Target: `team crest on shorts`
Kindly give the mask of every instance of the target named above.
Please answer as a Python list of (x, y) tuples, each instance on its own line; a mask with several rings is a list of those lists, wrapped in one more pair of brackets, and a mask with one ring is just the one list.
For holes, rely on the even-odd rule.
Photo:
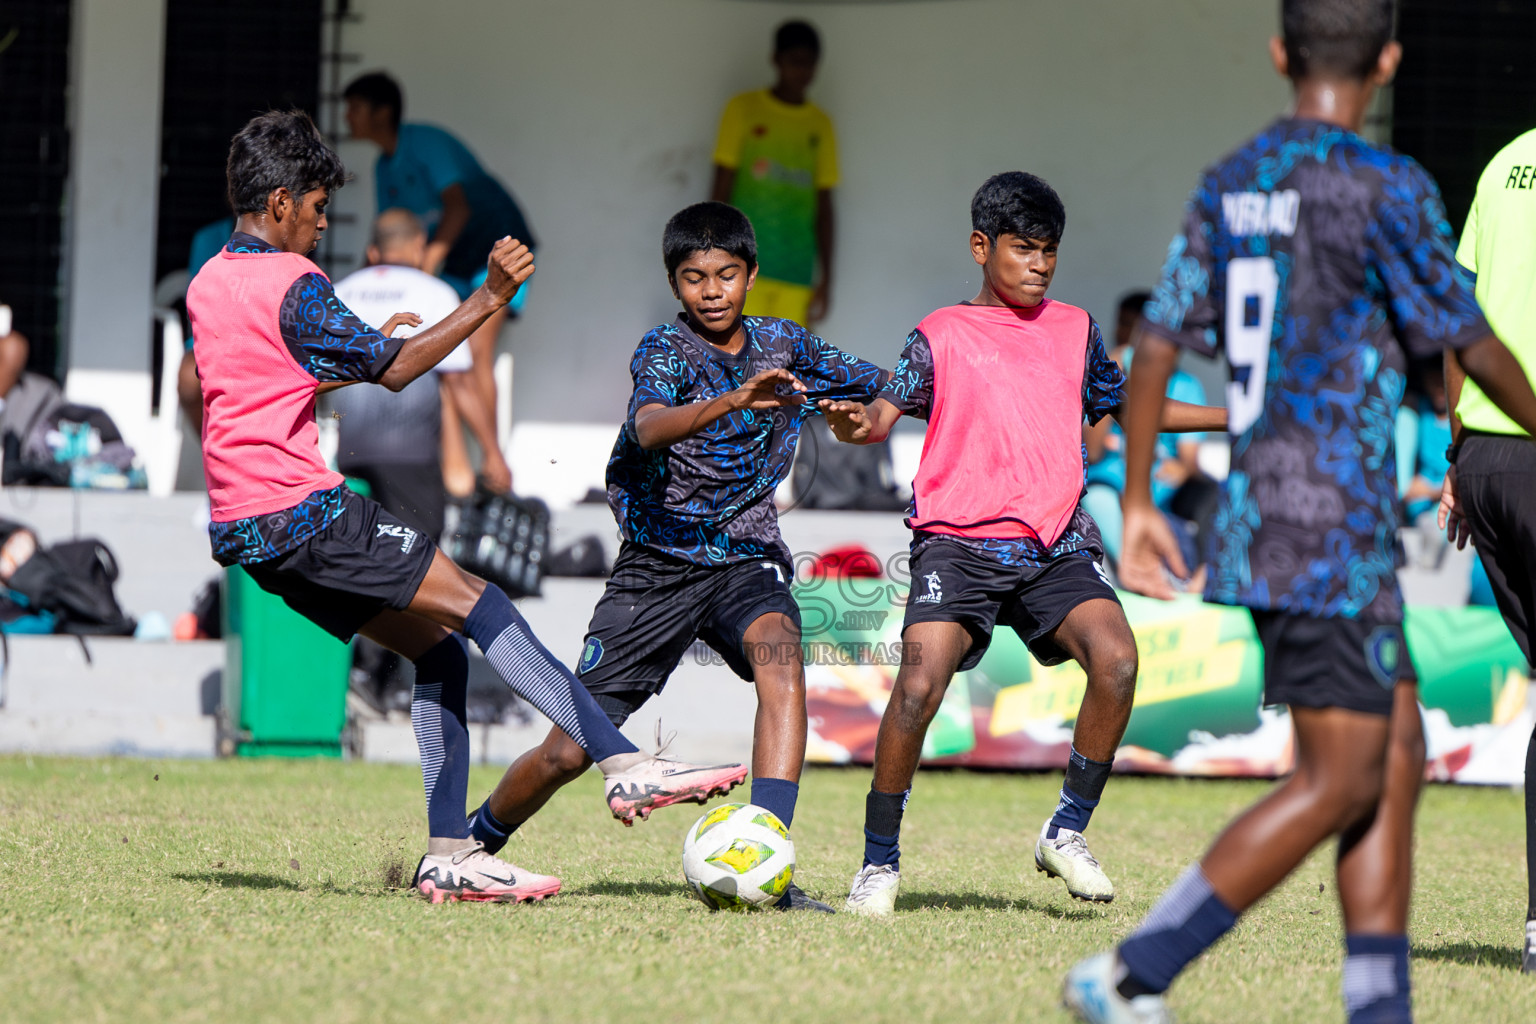
[(924, 573), (922, 578), (927, 587), (927, 592), (913, 599), (915, 603), (931, 603), (936, 604), (941, 602), (943, 595), (941, 583), (937, 572)]
[(1373, 630), (1366, 641), (1367, 663), (1376, 679), (1384, 688), (1391, 689), (1397, 682), (1403, 651), (1403, 640), (1399, 628), (1391, 626), (1380, 626)]
[(604, 648), (600, 639), (594, 636), (589, 636), (584, 645), (577, 669), (578, 674), (588, 672), (598, 665), (604, 655)]

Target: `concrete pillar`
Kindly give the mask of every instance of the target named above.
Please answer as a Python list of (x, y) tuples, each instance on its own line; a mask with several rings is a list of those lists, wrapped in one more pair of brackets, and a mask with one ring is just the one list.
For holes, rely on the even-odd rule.
[(71, 50), (71, 170), (65, 231), (66, 245), (64, 330), (68, 391), (73, 399), (106, 408), (132, 445), (135, 425), (147, 420), (150, 412), (150, 357), (160, 157), (160, 125), (166, 0), (75, 0)]

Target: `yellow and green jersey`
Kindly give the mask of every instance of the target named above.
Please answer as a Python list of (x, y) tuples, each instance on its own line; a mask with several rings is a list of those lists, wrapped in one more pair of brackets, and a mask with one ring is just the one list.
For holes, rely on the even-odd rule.
[[(1528, 377), (1536, 383), (1536, 129), (1519, 136), (1495, 156), (1482, 173), (1457, 254), (1458, 261), (1477, 275), (1475, 294), (1492, 329), (1515, 356)], [(1470, 378), (1464, 384), (1456, 411), (1466, 428), (1489, 433), (1522, 435), (1526, 432), (1500, 410)]]
[(740, 94), (727, 103), (721, 122), (713, 162), (737, 172), (730, 202), (747, 214), (755, 229), (761, 277), (807, 286), (813, 283), (817, 250), (816, 236), (817, 192), (835, 187), (838, 180), (836, 149), (831, 119), (815, 104), (790, 105), (779, 100), (767, 89)]

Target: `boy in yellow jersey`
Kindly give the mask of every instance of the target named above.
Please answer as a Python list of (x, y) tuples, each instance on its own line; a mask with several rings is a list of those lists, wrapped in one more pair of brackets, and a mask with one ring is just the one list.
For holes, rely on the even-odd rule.
[(804, 21), (790, 21), (776, 30), (773, 62), (779, 75), (773, 87), (741, 94), (728, 102), (722, 117), (714, 155), (715, 175), (711, 198), (734, 205), (746, 213), (756, 231), (760, 271), (746, 305), (745, 314), (785, 318), (806, 326), (826, 318), (832, 277), (833, 226), (832, 191), (838, 180), (836, 149), (831, 119), (805, 96), (817, 69), (822, 47), (816, 30)]
[[(1470, 535), (1480, 553), (1499, 608), (1528, 661), (1532, 660), (1532, 635), (1536, 610), (1536, 487), (1536, 447), (1529, 434), (1504, 413), (1466, 373), (1454, 350), (1446, 349), (1447, 398), (1453, 411), (1449, 472), (1442, 497), (1440, 520), (1451, 538), (1463, 547)], [(1457, 261), (1476, 275), (1475, 294), (1492, 329), (1514, 355), (1526, 377), (1536, 384), (1536, 129), (1519, 136), (1496, 155), (1482, 173), (1456, 256)], [(1527, 750), (1525, 807), (1529, 901), (1521, 970), (1536, 974), (1536, 790), (1536, 738), (1534, 734)]]

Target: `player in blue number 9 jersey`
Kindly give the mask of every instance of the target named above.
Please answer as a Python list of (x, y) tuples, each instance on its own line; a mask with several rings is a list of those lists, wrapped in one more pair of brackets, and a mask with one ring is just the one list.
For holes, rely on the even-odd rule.
[(1536, 425), (1536, 400), (1512, 356), (1489, 328), (1453, 255), (1451, 233), (1435, 183), (1415, 161), (1358, 135), (1375, 89), (1391, 79), (1402, 53), (1392, 34), (1393, 0), (1282, 0), (1283, 37), (1270, 42), (1275, 65), (1295, 86), (1295, 108), (1203, 173), (1145, 316), (1127, 401), (1123, 584), (1155, 598), (1172, 596), (1166, 574), (1188, 575), (1175, 542), (1152, 502), (1149, 477), (1164, 389), (1180, 348), (1227, 353), (1232, 470), (1218, 509), (1206, 600), (1250, 609), (1265, 653), (1265, 704), (1289, 704), (1296, 737), (1296, 772), (1227, 828), (1116, 951), (1084, 960), (1069, 973), (1064, 997), (1081, 1018), (1095, 1022), (1167, 1020), (1162, 994), (1180, 972), (1324, 841), (1339, 835), (1337, 882), (1346, 935), (1343, 994), (1350, 1024), (1411, 1021), (1407, 938), (1412, 828), (1424, 757), (1415, 675), (1403, 635), (1393, 426), (1411, 357), (1428, 358), (1454, 348), (1462, 365), (1522, 426)]

